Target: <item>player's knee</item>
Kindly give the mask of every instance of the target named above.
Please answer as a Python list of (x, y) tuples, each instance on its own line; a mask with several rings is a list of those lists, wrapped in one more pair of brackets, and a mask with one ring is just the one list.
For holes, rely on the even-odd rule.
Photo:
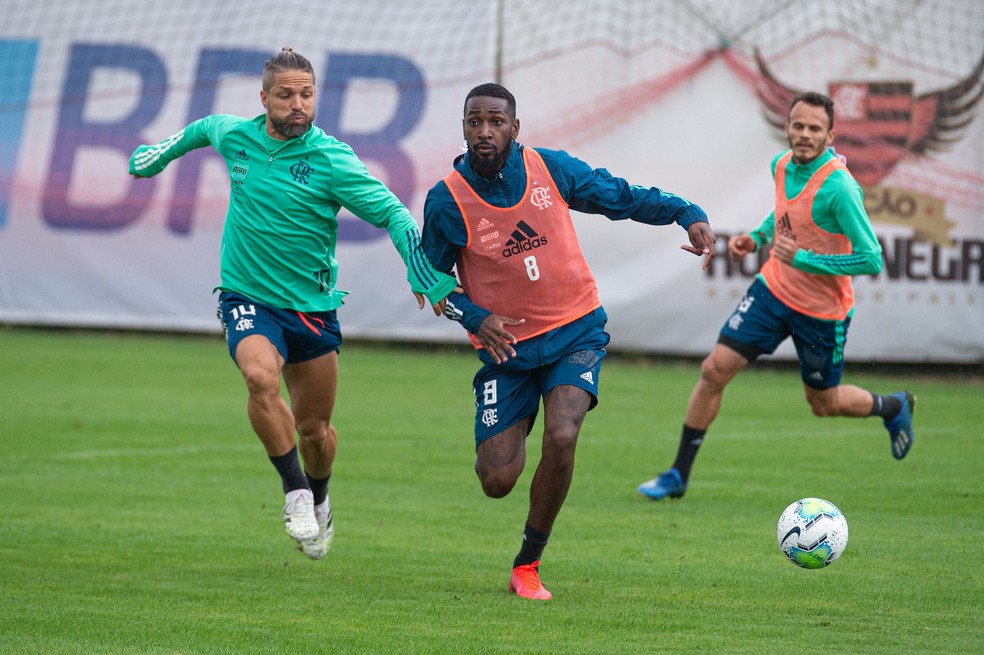
[(705, 358), (702, 363), (700, 371), (702, 381), (717, 388), (723, 388), (730, 380), (734, 375), (737, 372), (725, 366), (712, 355)]
[(544, 434), (542, 450), (544, 459), (557, 462), (573, 462), (579, 431), (577, 426), (572, 426), (566, 429), (559, 429), (552, 430)]
[(502, 498), (509, 494), (516, 484), (518, 477), (513, 475), (508, 471), (503, 469), (486, 469), (476, 466), (476, 470), (484, 493), (489, 497), (494, 498)]
[(491, 477), (481, 478), (483, 492), (490, 498), (502, 498), (508, 495), (515, 485), (515, 482), (498, 476), (489, 476)]
[(296, 421), (296, 428), (299, 438), (311, 446), (321, 451), (327, 450), (329, 440), (333, 435), (334, 429), (330, 424), (328, 420), (323, 418), (305, 419)]
[(808, 396), (807, 398), (813, 415), (819, 417), (837, 416), (836, 399), (823, 396)]
[(279, 396), (280, 392), (280, 380), (278, 372), (268, 370), (266, 367), (259, 365), (246, 364), (240, 366), (240, 370), (248, 390), (252, 397)]

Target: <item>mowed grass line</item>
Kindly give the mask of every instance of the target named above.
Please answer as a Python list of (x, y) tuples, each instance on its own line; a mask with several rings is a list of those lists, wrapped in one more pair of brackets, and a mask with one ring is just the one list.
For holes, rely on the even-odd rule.
[[(880, 420), (816, 419), (809, 414), (796, 372), (751, 369), (734, 382), (700, 455), (687, 496), (681, 501), (653, 503), (634, 495), (635, 485), (672, 462), (685, 403), (698, 373), (694, 363), (659, 364), (612, 356), (602, 370), (601, 403), (582, 429), (574, 483), (540, 571), (556, 599), (548, 603), (523, 602), (506, 592), (509, 568), (519, 544), (541, 424), (529, 439), (531, 465), (509, 498), (485, 499), (473, 472), (471, 378), (478, 362), (468, 349), (393, 349), (361, 343), (344, 347), (336, 417), (341, 442), (331, 489), (337, 541), (325, 561), (311, 562), (293, 549), (281, 527), (279, 483), (245, 417), (245, 391), (220, 338), (0, 329), (0, 653), (594, 653), (835, 651), (873, 653), (974, 653), (984, 638), (984, 578), (979, 563), (982, 539), (984, 383), (964, 377), (896, 377), (853, 372), (846, 379), (883, 393), (909, 385), (918, 395), (916, 446), (904, 462), (893, 461)], [(825, 496), (846, 512), (851, 537), (845, 556), (829, 569), (806, 572), (787, 563), (775, 545), (775, 523), (784, 506), (801, 496)]]

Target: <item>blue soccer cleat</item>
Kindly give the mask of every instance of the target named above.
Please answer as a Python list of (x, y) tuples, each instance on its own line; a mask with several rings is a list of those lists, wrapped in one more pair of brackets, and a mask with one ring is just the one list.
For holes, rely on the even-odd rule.
[(672, 468), (664, 472), (654, 479), (643, 483), (638, 486), (637, 492), (653, 500), (661, 500), (667, 496), (674, 498), (681, 498), (685, 493), (687, 488), (687, 484), (683, 482), (679, 472), (676, 468)]
[(900, 399), (902, 403), (902, 409), (897, 415), (890, 419), (884, 419), (884, 424), (890, 435), (892, 454), (898, 460), (905, 458), (914, 442), (913, 419), (916, 398), (909, 391), (900, 391), (890, 395)]

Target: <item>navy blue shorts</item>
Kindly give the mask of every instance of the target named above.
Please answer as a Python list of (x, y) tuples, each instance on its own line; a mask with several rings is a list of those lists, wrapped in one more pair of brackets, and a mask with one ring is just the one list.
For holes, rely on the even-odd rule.
[(232, 292), (220, 292), (218, 316), (223, 328), (230, 354), (235, 362), (237, 345), (248, 336), (261, 335), (267, 338), (277, 349), (287, 365), (310, 360), (340, 349), (342, 339), (336, 311), (312, 312), (302, 312), (271, 307), (257, 303), (243, 295)]
[(804, 383), (813, 389), (822, 390), (834, 387), (840, 384), (844, 368), (843, 352), (851, 316), (841, 320), (823, 320), (804, 315), (788, 307), (776, 298), (761, 279), (756, 279), (734, 312), (725, 323), (719, 335), (718, 342), (729, 347), (751, 361), (763, 354), (771, 354), (788, 337), (792, 337), (799, 360), (801, 376)]
[(476, 403), (475, 432), (476, 447), (483, 441), (502, 432), (525, 418), (530, 417), (527, 433), (532, 429), (538, 413), (540, 402), (557, 385), (571, 385), (586, 390), (592, 397), (590, 410), (597, 406), (599, 377), (602, 363), (610, 337), (603, 329), (596, 329), (589, 332), (569, 347), (568, 353), (549, 363), (528, 369), (507, 368), (494, 364), (485, 364), (476, 374), (473, 380), (473, 387)]

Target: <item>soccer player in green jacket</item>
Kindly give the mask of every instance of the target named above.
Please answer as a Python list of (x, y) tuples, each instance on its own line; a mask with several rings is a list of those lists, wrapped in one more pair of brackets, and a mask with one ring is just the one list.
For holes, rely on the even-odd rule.
[(788, 337), (794, 339), (806, 398), (816, 416), (881, 417), (889, 433), (892, 455), (900, 460), (906, 456), (914, 440), (912, 418), (916, 398), (906, 390), (883, 397), (856, 386), (840, 383), (844, 367), (843, 350), (854, 307), (852, 275), (877, 274), (882, 269), (882, 251), (864, 208), (861, 188), (831, 147), (835, 136), (833, 102), (825, 95), (808, 91), (793, 99), (785, 129), (790, 149), (774, 158), (775, 207), (755, 231), (729, 238), (729, 255), (738, 260), (771, 242), (771, 254), (746, 294), (723, 327), (713, 351), (702, 362), (700, 378), (688, 402), (677, 457), (672, 467), (638, 487), (638, 492), (652, 499), (679, 498), (686, 492), (692, 465), (706, 432), (718, 412), (726, 385), (747, 365), (761, 355), (771, 353)]
[[(220, 252), (219, 314), (230, 352), (248, 388), (248, 419), (281, 478), (285, 499), (283, 517), (286, 531), (309, 558), (321, 559), (330, 547), (334, 533), (327, 487), (337, 447), (337, 434), (331, 422), (336, 395), (341, 334), (336, 314), (346, 292), (336, 288), (338, 265), (335, 257), (338, 229), (337, 214), (341, 206), (376, 227), (385, 229), (406, 265), (410, 286), (422, 309), (425, 295), (439, 316), (443, 311), (443, 300), (456, 284), (454, 277), (435, 271), (421, 250), (419, 227), (401, 201), (369, 172), (350, 147), (313, 125), (316, 93), (315, 73), (309, 60), (287, 47), (264, 64), (260, 97), (266, 113), (251, 119), (228, 115), (211, 115), (196, 121), (156, 145), (141, 145), (130, 158), (130, 173), (138, 178), (156, 176), (172, 161), (194, 149), (211, 145), (224, 157), (232, 184)], [(280, 396), (281, 375), (290, 397), (290, 405)]]

